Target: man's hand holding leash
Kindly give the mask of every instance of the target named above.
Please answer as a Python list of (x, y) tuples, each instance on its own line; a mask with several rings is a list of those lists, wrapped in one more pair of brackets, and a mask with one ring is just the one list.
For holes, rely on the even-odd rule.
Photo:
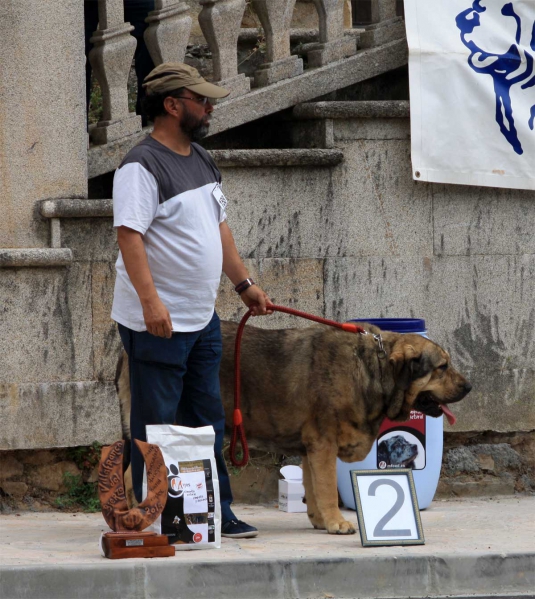
[(253, 284), (240, 294), (240, 297), (246, 306), (252, 310), (253, 316), (268, 315), (273, 314), (273, 310), (269, 308), (272, 303), (267, 294), (259, 287), (255, 284)]

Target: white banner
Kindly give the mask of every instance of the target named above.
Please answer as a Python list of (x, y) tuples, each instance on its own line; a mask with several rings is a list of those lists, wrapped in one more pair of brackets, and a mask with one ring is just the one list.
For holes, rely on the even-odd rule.
[(405, 15), (409, 48), (412, 154), (413, 176), (416, 180), (436, 182), (524, 189), (535, 189), (535, 0), (405, 0)]

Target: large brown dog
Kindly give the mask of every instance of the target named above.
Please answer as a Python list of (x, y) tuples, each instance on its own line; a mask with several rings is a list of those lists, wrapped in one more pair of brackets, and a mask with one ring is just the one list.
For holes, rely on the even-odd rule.
[[(356, 334), (321, 325), (305, 329), (265, 330), (247, 326), (243, 335), (241, 367), (243, 422), (250, 446), (288, 455), (301, 455), (303, 459), (304, 482), (309, 519), (315, 528), (324, 529), (333, 534), (351, 534), (355, 532), (354, 525), (344, 519), (338, 507), (336, 472), (336, 456), (347, 462), (360, 461), (367, 456), (376, 438), (383, 419), (408, 420), (412, 408), (436, 418), (445, 413), (450, 420), (454, 417), (445, 405), (459, 401), (471, 390), (471, 384), (451, 366), (449, 354), (435, 343), (419, 335), (384, 332), (373, 326), (364, 325), (371, 334)], [(223, 401), (228, 425), (232, 424), (234, 376), (234, 343), (237, 327), (235, 323), (222, 321), (223, 353), (220, 378)], [(123, 403), (128, 404), (128, 377), (123, 366), (119, 373), (119, 394)], [(373, 335), (381, 333), (384, 351)]]

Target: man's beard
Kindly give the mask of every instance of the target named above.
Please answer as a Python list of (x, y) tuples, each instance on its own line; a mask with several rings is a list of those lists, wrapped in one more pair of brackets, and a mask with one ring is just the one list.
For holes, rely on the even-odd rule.
[(209, 130), (209, 126), (208, 119), (206, 115), (199, 119), (194, 116), (186, 109), (182, 113), (181, 128), (182, 132), (188, 136), (190, 140), (194, 142), (199, 141), (207, 135)]

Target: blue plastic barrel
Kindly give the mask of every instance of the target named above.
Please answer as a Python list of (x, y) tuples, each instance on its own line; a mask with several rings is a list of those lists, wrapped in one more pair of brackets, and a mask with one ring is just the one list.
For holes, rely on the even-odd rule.
[[(413, 411), (408, 422), (395, 422), (385, 419), (380, 430), (379, 435), (367, 457), (361, 462), (346, 463), (337, 459), (338, 488), (344, 505), (350, 509), (356, 509), (350, 474), (350, 470), (370, 470), (394, 467), (411, 467), (420, 509), (426, 509), (433, 500), (438, 484), (442, 462), (443, 444), (443, 417), (435, 418)], [(409, 318), (366, 318), (352, 320), (348, 322), (361, 323), (365, 322), (376, 326), (386, 331), (419, 334), (427, 338), (425, 320)], [(388, 439), (398, 436), (403, 437), (400, 441), (408, 446), (415, 456), (408, 465), (387, 463), (384, 458)]]

